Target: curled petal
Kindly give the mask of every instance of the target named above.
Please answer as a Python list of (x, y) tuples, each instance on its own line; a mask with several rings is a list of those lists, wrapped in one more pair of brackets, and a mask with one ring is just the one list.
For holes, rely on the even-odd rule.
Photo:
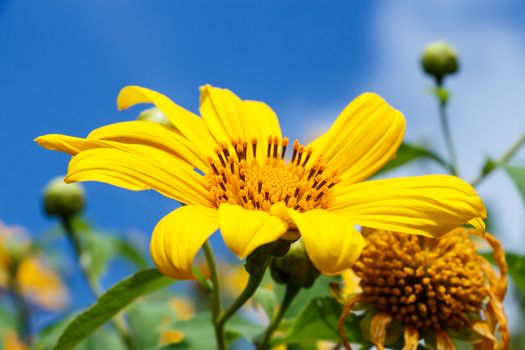
[(207, 155), (200, 152), (192, 143), (173, 128), (169, 128), (159, 124), (145, 121), (128, 121), (104, 126), (94, 130), (86, 137), (91, 140), (100, 140), (113, 141), (126, 144), (135, 144), (148, 146), (162, 150), (186, 162), (190, 165), (204, 171), (208, 171)]
[(477, 333), (483, 338), (480, 343), (476, 344), (476, 348), (480, 350), (497, 350), (497, 340), (490, 328), (485, 322), (481, 322), (476, 322), (472, 324), (471, 329)]
[(117, 104), (119, 111), (141, 103), (152, 103), (166, 116), (181, 133), (185, 137), (190, 141), (204, 154), (214, 155), (214, 149), (217, 145), (214, 139), (211, 135), (205, 123), (201, 118), (189, 111), (179, 106), (164, 95), (158, 92), (145, 88), (137, 86), (127, 86), (120, 91), (117, 100)]
[(325, 274), (336, 274), (340, 273), (351, 266), (359, 256), (365, 244), (365, 240), (355, 228), (353, 223), (344, 217), (319, 209), (312, 210), (302, 213), (290, 209), (289, 213), (300, 232), (303, 239), (308, 256), (316, 267), (318, 269)]
[(402, 349), (403, 350), (415, 350), (418, 348), (419, 340), (419, 335), (418, 331), (415, 328), (408, 326), (405, 327), (404, 336), (404, 345)]
[(181, 207), (173, 211), (158, 222), (154, 230), (150, 244), (150, 252), (153, 260), (158, 269), (164, 274), (176, 279), (193, 279), (192, 269), (192, 265), (194, 258), (198, 251), (211, 234), (217, 230), (218, 224), (217, 209), (190, 205)]
[(355, 296), (348, 298), (346, 301), (341, 314), (339, 318), (337, 328), (341, 338), (343, 345), (346, 350), (352, 350), (351, 346), (346, 336), (346, 330), (345, 332), (344, 322), (350, 313), (354, 305), (362, 301), (361, 295), (355, 295)]
[(384, 313), (380, 313), (375, 315), (372, 319), (370, 323), (370, 339), (374, 344), (377, 348), (377, 350), (384, 350), (384, 345), (388, 328), (393, 319), (390, 315)]
[(225, 203), (220, 205), (219, 210), (219, 218), (221, 234), (226, 245), (241, 259), (246, 257), (257, 248), (262, 245), (276, 241), (286, 232), (287, 226), (282, 220), (263, 211), (258, 211), (246, 209), (238, 205), (227, 204)]
[(211, 206), (212, 200), (206, 188), (203, 177), (195, 172), (188, 164), (160, 150), (145, 146), (119, 144), (118, 149), (102, 148), (95, 148), (81, 152), (72, 158), (69, 164), (66, 182), (95, 181), (106, 183), (131, 190), (140, 190), (153, 189), (166, 196), (180, 201), (184, 203)]
[(335, 202), (328, 210), (346, 217), (357, 224), (378, 229), (438, 237), (473, 219), (486, 218), (486, 210), (482, 201), (472, 187), (464, 181), (456, 177), (447, 175), (427, 175), (421, 176), (368, 181), (343, 187), (334, 186)]
[(443, 330), (439, 330), (435, 332), (436, 342), (436, 350), (456, 350), (456, 348), (447, 332)]
[(311, 144), (315, 154), (323, 157), (327, 162), (327, 166), (331, 169), (337, 169), (341, 177), (343, 183), (351, 184), (364, 180), (375, 173), (388, 161), (393, 158), (402, 140), (405, 129), (405, 120), (402, 114), (393, 108), (378, 95), (371, 93), (364, 93), (355, 99), (342, 111), (328, 131)]
[(265, 103), (254, 101), (243, 101), (230, 90), (213, 87), (209, 85), (201, 86), (200, 107), (200, 111), (203, 118), (211, 132), (218, 141), (228, 143), (233, 139), (240, 139), (250, 142), (254, 137), (261, 142), (265, 142), (269, 136), (274, 136), (281, 137), (281, 132), (278, 120), (274, 112)]

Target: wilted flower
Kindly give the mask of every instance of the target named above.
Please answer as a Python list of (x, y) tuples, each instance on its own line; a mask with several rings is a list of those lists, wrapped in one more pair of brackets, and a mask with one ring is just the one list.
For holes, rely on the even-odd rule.
[(404, 135), (405, 123), (404, 116), (375, 94), (366, 93), (358, 97), (345, 108), (328, 131), (307, 146), (283, 137), (276, 114), (265, 103), (242, 100), (230, 91), (206, 85), (201, 89), (200, 110), (202, 118), (182, 108), (160, 93), (137, 86), (123, 88), (118, 98), (118, 106), (121, 110), (140, 103), (154, 103), (174, 125), (176, 129), (145, 121), (133, 121), (114, 124), (97, 129), (84, 138), (61, 135), (47, 135), (35, 139), (42, 147), (72, 154), (65, 182), (99, 181), (132, 190), (154, 189), (164, 195), (186, 204), (164, 217), (154, 229), (150, 249), (154, 262), (162, 273), (178, 279), (191, 279), (194, 256), (209, 236), (219, 228), (226, 245), (242, 259), (259, 247), (281, 239), (295, 240), (301, 235), (308, 255), (317, 269), (326, 274), (338, 273), (349, 267), (360, 254), (364, 241), (354, 224), (417, 234), (439, 236), (468, 221), (481, 229), (486, 212), (482, 202), (472, 187), (458, 178), (445, 175), (433, 175), (362, 182), (394, 157)]
[(370, 340), (380, 349), (384, 349), (386, 338), (392, 342), (396, 340), (396, 334), (389, 334), (390, 329), (394, 332), (400, 329), (395, 324), (404, 326), (404, 349), (415, 349), (422, 338), (428, 346), (443, 350), (455, 349), (451, 337), (460, 337), (474, 344), (476, 349), (495, 349), (497, 345), (497, 333), (501, 333), (501, 348), (506, 349), (508, 342), (508, 333), (506, 317), (503, 311), (502, 301), (506, 292), (506, 266), (504, 253), (498, 241), (488, 233), (484, 236), (494, 251), (494, 256), (500, 271), (498, 276), (487, 260), (477, 253), (475, 244), (469, 239), (469, 234), (481, 234), (477, 231), (459, 228), (438, 239), (429, 238), (398, 233), (372, 230), (366, 235), (367, 245), (352, 269), (360, 279), (361, 291), (353, 295), (346, 303), (346, 312), (356, 304), (368, 305), (371, 315), (368, 327)]

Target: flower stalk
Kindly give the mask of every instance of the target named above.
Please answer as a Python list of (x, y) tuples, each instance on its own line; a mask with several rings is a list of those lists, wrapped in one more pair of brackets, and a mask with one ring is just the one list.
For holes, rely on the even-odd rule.
[[(451, 175), (458, 175), (458, 164), (457, 157), (452, 137), (448, 118), (448, 114), (446, 109), (448, 101), (448, 97), (439, 97), (439, 114), (441, 127), (443, 134), (447, 150), (448, 156), (448, 165), (449, 171)], [(443, 88), (440, 82), (436, 81), (436, 89), (443, 89)]]
[[(236, 300), (215, 320), (214, 325), (217, 333), (224, 334), (224, 328), (226, 323), (254, 294), (259, 286), (269, 265), (272, 258), (270, 255), (262, 254), (253, 254), (248, 256), (246, 264), (247, 266), (253, 266), (252, 259), (256, 259), (258, 268), (248, 270), (250, 276), (247, 284), (245, 288)], [(224, 344), (218, 344), (220, 350), (225, 350), (226, 348)]]
[(222, 304), (220, 292), (220, 287), (217, 270), (216, 263), (214, 257), (213, 251), (208, 241), (203, 244), (203, 246), (208, 267), (209, 267), (212, 286), (210, 293), (210, 301), (212, 308), (213, 321), (215, 330), (217, 345), (220, 350), (226, 349), (225, 336), (223, 327), (217, 327), (218, 320), (221, 315), (222, 309)]
[[(90, 289), (96, 298), (99, 298), (102, 293), (102, 288), (100, 284), (88, 270), (82, 261), (82, 245), (72, 223), (72, 217), (67, 215), (61, 215), (60, 220), (67, 237), (72, 246), (80, 269)], [(117, 316), (113, 319), (111, 321), (115, 329), (128, 349), (133, 350), (135, 349), (133, 342), (123, 318)]]
[(28, 346), (31, 342), (30, 308), (25, 299), (16, 278), (18, 270), (19, 263), (15, 262), (11, 269), (11, 275), (9, 280), (11, 295), (14, 304), (17, 311), (18, 321), (18, 327), (20, 336)]
[(274, 332), (278, 327), (280, 323), (284, 317), (289, 307), (294, 299), (297, 295), (301, 288), (301, 287), (291, 284), (287, 284), (285, 294), (279, 310), (277, 314), (271, 322), (266, 330), (262, 339), (257, 348), (259, 350), (265, 350), (269, 348), (269, 342)]
[(492, 166), (488, 167), (481, 172), (476, 179), (472, 181), (472, 185), (475, 187), (477, 186), (489, 175), (499, 166), (507, 164), (512, 158), (520, 149), (525, 143), (525, 134), (523, 134), (503, 155), (501, 158), (493, 163)]

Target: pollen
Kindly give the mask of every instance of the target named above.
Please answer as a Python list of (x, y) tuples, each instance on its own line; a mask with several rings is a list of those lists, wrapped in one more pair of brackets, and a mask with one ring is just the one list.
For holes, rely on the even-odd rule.
[[(318, 208), (328, 208), (333, 196), (332, 189), (339, 181), (336, 171), (326, 172), (326, 163), (321, 156), (313, 157), (313, 149), (300, 144), (296, 139), (290, 148), (289, 139), (285, 137), (269, 136), (264, 144), (255, 139), (249, 140), (233, 139), (229, 144), (223, 143), (215, 149), (216, 157), (208, 157), (209, 170), (206, 176), (210, 193), (214, 199), (217, 207), (222, 203), (240, 204), (243, 208), (268, 211), (272, 205), (278, 202), (283, 202), (289, 207), (302, 212)], [(292, 155), (286, 157), (287, 148)]]
[(419, 330), (426, 329), (438, 330), (448, 328), (462, 331), (471, 324), (470, 316), (478, 314), (483, 310), (488, 296), (485, 286), (486, 280), (482, 258), (477, 254), (475, 246), (468, 238), (467, 234), (448, 234), (439, 239), (431, 239), (419, 236), (389, 232), (375, 231), (367, 237), (368, 244), (364, 249), (360, 258), (352, 268), (361, 279), (360, 284), (365, 302), (373, 305), (378, 311), (389, 314), (395, 319), (407, 326), (411, 326)]

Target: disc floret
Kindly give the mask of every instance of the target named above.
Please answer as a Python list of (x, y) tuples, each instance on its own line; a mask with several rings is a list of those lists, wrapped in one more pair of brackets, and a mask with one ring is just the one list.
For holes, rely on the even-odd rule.
[(336, 171), (326, 172), (326, 163), (321, 156), (316, 157), (315, 162), (312, 158), (313, 151), (311, 147), (306, 148), (296, 140), (293, 143), (291, 159), (288, 161), (285, 157), (289, 142), (287, 137), (268, 136), (265, 149), (260, 146), (257, 138), (249, 142), (239, 139), (233, 139), (230, 144), (223, 143), (215, 149), (216, 158), (209, 157), (208, 187), (217, 207), (222, 203), (238, 204), (247, 209), (268, 211), (273, 204), (283, 201), (288, 207), (302, 212), (318, 208), (327, 208), (333, 196), (332, 189), (339, 180)]

